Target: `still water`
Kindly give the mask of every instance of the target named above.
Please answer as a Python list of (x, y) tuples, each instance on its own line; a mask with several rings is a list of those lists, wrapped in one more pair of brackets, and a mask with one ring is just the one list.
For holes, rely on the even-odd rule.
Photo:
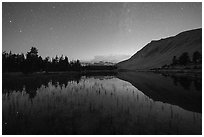
[(3, 134), (201, 134), (202, 128), (202, 96), (201, 79), (198, 78), (194, 79), (184, 77), (166, 76), (160, 74), (124, 72), (114, 76), (81, 76), (74, 79), (61, 76), (50, 77), (43, 80), (44, 76), (36, 78), (20, 79), (3, 79), (2, 110), (2, 122)]

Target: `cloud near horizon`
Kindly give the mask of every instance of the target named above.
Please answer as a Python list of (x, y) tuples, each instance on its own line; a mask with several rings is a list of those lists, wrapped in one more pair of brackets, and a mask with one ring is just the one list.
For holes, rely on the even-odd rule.
[(98, 62), (100, 61), (109, 62), (118, 63), (119, 62), (127, 59), (131, 57), (131, 55), (125, 55), (120, 54), (116, 55), (100, 55), (94, 56), (94, 59), (90, 61), (94, 62)]

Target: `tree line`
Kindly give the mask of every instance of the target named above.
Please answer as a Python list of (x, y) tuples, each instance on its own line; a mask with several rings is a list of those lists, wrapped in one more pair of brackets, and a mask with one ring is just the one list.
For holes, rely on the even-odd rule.
[(192, 56), (191, 58), (188, 53), (189, 52), (185, 52), (181, 54), (178, 58), (175, 56), (173, 56), (172, 61), (173, 62), (169, 65), (165, 65), (161, 67), (164, 68), (168, 68), (170, 66), (179, 66), (194, 65), (198, 65), (202, 63), (202, 54), (200, 52), (196, 51), (195, 51)]
[(10, 51), (9, 53), (3, 52), (2, 59), (3, 72), (18, 72), (29, 73), (43, 71), (69, 71), (73, 70), (78, 71), (80, 70), (81, 64), (79, 60), (69, 62), (68, 57), (63, 55), (60, 57), (56, 56), (55, 58), (46, 57), (44, 60), (41, 56), (38, 55), (38, 49), (35, 47), (31, 47), (30, 51), (25, 54), (27, 55), (21, 54), (14, 54)]
[(85, 66), (83, 67), (80, 62), (79, 60), (69, 61), (67, 56), (63, 56), (63, 55), (60, 57), (57, 56), (52, 58), (48, 57), (45, 57), (44, 59), (40, 56), (38, 54), (38, 49), (35, 47), (31, 47), (30, 51), (28, 51), (24, 56), (23, 52), (22, 54), (13, 54), (11, 51), (8, 53), (4, 51), (2, 54), (2, 71), (5, 72), (20, 72), (27, 73), (40, 72), (44, 71), (46, 72), (65, 71), (76, 71), (100, 69), (113, 69), (113, 67), (108, 66), (103, 67)]
[(192, 60), (191, 59), (188, 53), (189, 52), (185, 52), (180, 56), (179, 56), (178, 60), (176, 56), (173, 57), (172, 61), (172, 65), (185, 65), (183, 66), (190, 64), (190, 63), (197, 64), (201, 64), (202, 62), (202, 57), (201, 53), (200, 53), (197, 51), (196, 51), (193, 53)]

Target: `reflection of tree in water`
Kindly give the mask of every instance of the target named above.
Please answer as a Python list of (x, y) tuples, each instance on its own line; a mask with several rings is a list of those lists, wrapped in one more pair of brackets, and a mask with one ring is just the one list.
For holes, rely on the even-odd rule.
[[(182, 76), (178, 76), (172, 75), (171, 77), (173, 80), (174, 85), (177, 86), (178, 86), (178, 84), (184, 88), (186, 90), (190, 90), (192, 85), (193, 86), (194, 86), (197, 91), (200, 91), (202, 88), (202, 82), (201, 78), (195, 78)], [(193, 83), (195, 84), (192, 84)]]
[[(12, 76), (8, 77), (4, 76), (2, 82), (3, 92), (16, 91), (22, 91), (24, 87), (25, 89), (25, 91), (29, 94), (30, 98), (32, 98), (36, 96), (36, 90), (42, 86), (43, 84), (46, 88), (47, 87), (49, 82), (52, 82), (52, 86), (53, 85), (56, 87), (60, 86), (62, 89), (63, 85), (67, 88), (68, 82), (73, 81), (77, 82), (78, 85), (82, 75), (78, 73), (68, 73), (63, 74), (45, 74), (47, 75), (42, 74), (30, 75), (16, 76)], [(103, 76), (104, 74), (104, 73), (94, 73), (94, 76)], [(114, 74), (110, 73), (106, 73), (105, 72), (105, 76), (111, 76)], [(87, 74), (83, 74), (87, 77), (88, 75), (90, 78), (91, 74), (89, 73)]]
[(3, 92), (14, 91), (23, 91), (24, 88), (27, 94), (28, 93), (31, 99), (35, 97), (37, 93), (36, 94), (37, 89), (43, 86), (47, 87), (49, 82), (53, 82), (52, 83), (56, 88), (59, 85), (62, 89), (62, 87), (64, 84), (66, 88), (68, 82), (71, 81), (76, 81), (78, 84), (81, 77), (80, 75), (72, 76), (62, 76), (57, 75), (53, 76), (49, 76), (31, 77), (18, 78), (18, 77), (6, 79), (3, 79)]
[(36, 96), (37, 93), (36, 92), (37, 89), (26, 89), (26, 91), (29, 95), (29, 98), (32, 99)]
[(33, 78), (12, 78), (7, 79), (3, 79), (3, 92), (8, 90), (9, 91), (22, 91), (24, 88), (25, 90), (29, 95), (32, 99), (36, 94), (36, 90), (42, 86), (40, 85), (45, 85), (47, 84), (47, 80), (43, 79)]
[(203, 90), (202, 89), (202, 80), (201, 79), (198, 79), (194, 80), (194, 85), (197, 91)]
[(192, 80), (186, 77), (180, 77), (179, 80), (180, 85), (184, 88), (184, 89), (189, 90), (191, 86)]
[(177, 86), (178, 84), (178, 78), (173, 76), (172, 76), (174, 84), (175, 85)]

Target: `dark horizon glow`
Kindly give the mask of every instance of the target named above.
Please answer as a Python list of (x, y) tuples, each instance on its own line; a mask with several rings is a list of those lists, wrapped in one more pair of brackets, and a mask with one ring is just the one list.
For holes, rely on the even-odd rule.
[(194, 29), (202, 27), (202, 2), (186, 3), (178, 2), (180, 3), (136, 3), (138, 2), (132, 3), (84, 3), (79, 2), (77, 3), (69, 2), (65, 3), (59, 2), (42, 3), (38, 2), (34, 3), (30, 2), (26, 3), (3, 2), (2, 6), (3, 10), (2, 17), (2, 38), (2, 50), (9, 52), (10, 50), (15, 53), (26, 53), (33, 45), (39, 49), (39, 53), (43, 58), (47, 56), (53, 57), (57, 56), (66, 55), (71, 59), (90, 60), (100, 56), (131, 56), (152, 40), (157, 40), (178, 34), (183, 31)]

